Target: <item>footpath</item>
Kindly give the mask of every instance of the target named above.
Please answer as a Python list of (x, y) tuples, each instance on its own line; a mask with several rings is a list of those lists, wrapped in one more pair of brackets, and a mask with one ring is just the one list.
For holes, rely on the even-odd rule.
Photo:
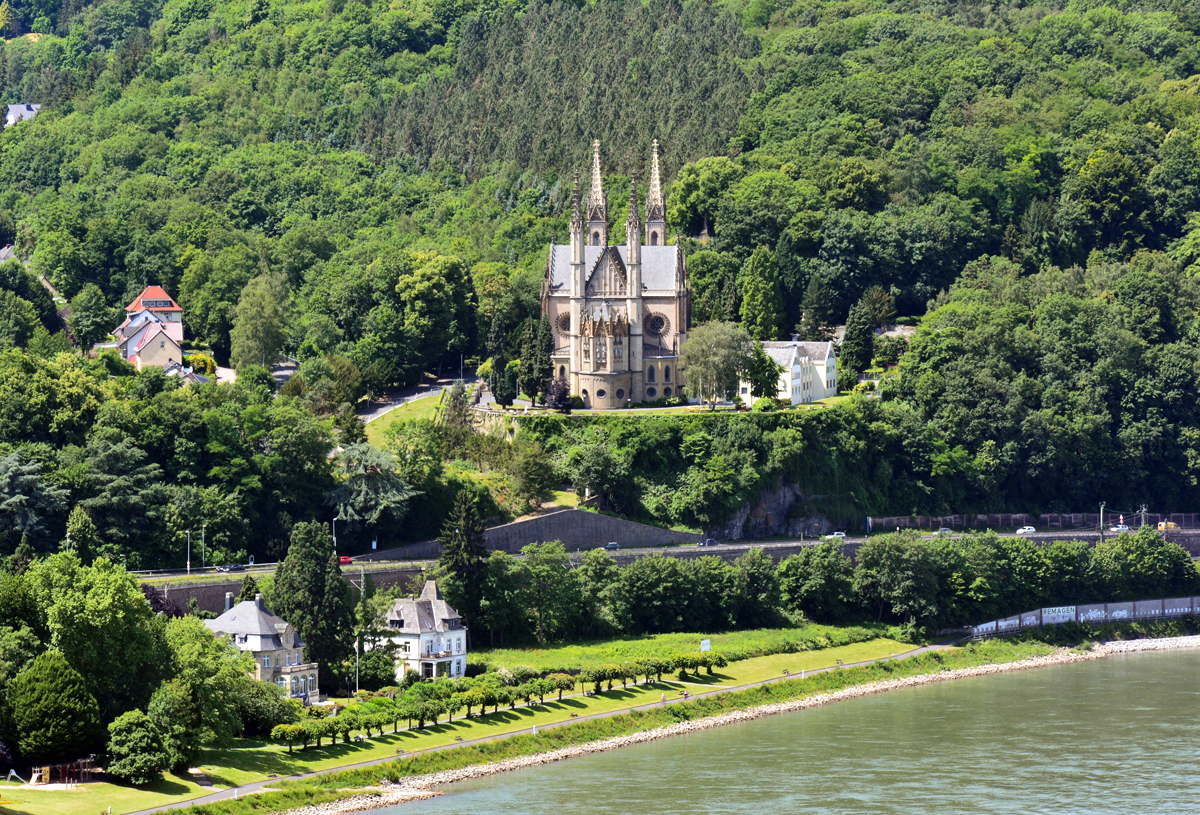
[[(646, 710), (661, 707), (663, 703), (660, 701), (566, 719), (530, 728), (433, 747), (422, 750), (309, 772), (267, 779), (229, 788), (200, 797), (133, 812), (128, 815), (144, 815), (242, 797), (262, 791), (264, 787), (276, 785), (284, 781), (299, 780), (321, 775), (383, 764), (403, 758), (501, 740), (537, 729), (543, 730), (595, 719), (607, 718), (637, 710)], [(704, 696), (743, 690), (762, 685), (798, 678), (798, 674), (783, 674), (776, 677), (740, 685), (708, 688), (693, 692), (689, 689), (687, 699), (681, 696), (669, 697), (665, 704), (674, 705)], [(895, 656), (830, 666), (805, 671), (806, 675), (813, 675), (837, 669), (869, 665), (884, 660), (898, 660), (947, 647), (954, 643), (945, 643), (920, 647)], [(378, 802), (362, 809), (374, 808), (383, 805)]]

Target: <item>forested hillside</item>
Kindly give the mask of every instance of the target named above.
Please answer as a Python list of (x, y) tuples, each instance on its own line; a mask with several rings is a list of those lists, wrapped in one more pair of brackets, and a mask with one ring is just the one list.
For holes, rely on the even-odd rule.
[[(565, 237), (571, 173), (585, 169), (590, 140), (599, 138), (611, 192), (645, 171), (651, 138), (662, 144), (669, 219), (687, 250), (696, 322), (728, 318), (778, 337), (840, 325), (867, 290), (891, 297), (900, 314), (923, 322), (879, 404), (848, 407), (806, 443), (829, 449), (805, 464), (769, 465), (771, 445), (721, 429), (706, 450), (647, 462), (634, 444), (612, 446), (636, 477), (611, 496), (629, 513), (699, 526), (716, 521), (776, 475), (803, 479), (815, 462), (855, 455), (854, 488), (829, 508), (847, 519), (866, 511), (1080, 508), (1100, 497), (1175, 509), (1200, 503), (1200, 329), (1196, 329), (1200, 241), (1200, 10), (1186, 0), (1037, 0), (1029, 2), (599, 0), (594, 3), (450, 0), (285, 2), (262, 0), (101, 0), (90, 4), (11, 1), (0, 65), (0, 101), (42, 103), (39, 116), (0, 133), (0, 235), (86, 313), (127, 303), (147, 283), (163, 284), (182, 304), (189, 339), (224, 362), (246, 326), (274, 325), (282, 348), (303, 364), (284, 396), (328, 423), (341, 406), (465, 357), (485, 360), (489, 332), (519, 357), (522, 326), (536, 316), (546, 244)], [(117, 418), (124, 400), (181, 398), (134, 381), (104, 384), (71, 436), (38, 436), (18, 421), (0, 422), (0, 447), (65, 471), (118, 430), (138, 450), (151, 443)], [(69, 344), (42, 289), (14, 264), (0, 273), (0, 337), (11, 369), (41, 370)], [(312, 508), (257, 481), (264, 505), (226, 469), (187, 464), (198, 488), (220, 486), (256, 506), (253, 525), (274, 541)], [(94, 381), (128, 372), (59, 363), (38, 382)], [(237, 430), (238, 443), (269, 460), (252, 423)], [(704, 490), (727, 466), (741, 473), (722, 496)], [(205, 396), (198, 415), (235, 412), (228, 397)], [(358, 437), (344, 410), (325, 441)], [(624, 195), (613, 195), (613, 240), (623, 240)], [(16, 384), (6, 392), (17, 417), (33, 393)], [(563, 460), (583, 441), (545, 436)]]

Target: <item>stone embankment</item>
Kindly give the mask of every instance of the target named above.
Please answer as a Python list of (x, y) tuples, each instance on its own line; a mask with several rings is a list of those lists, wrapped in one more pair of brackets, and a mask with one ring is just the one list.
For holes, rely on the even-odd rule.
[(1059, 650), (1051, 654), (1009, 663), (989, 664), (861, 684), (840, 690), (679, 723), (632, 734), (512, 759), (402, 779), (398, 784), (383, 784), (378, 794), (366, 794), (334, 802), (295, 810), (289, 815), (336, 815), (429, 797), (440, 794), (432, 789), (441, 785), (555, 762), (571, 758), (788, 712), (798, 711), (889, 691), (960, 679), (1098, 659), (1115, 654), (1200, 647), (1200, 636), (1124, 641), (1105, 643), (1084, 651)]

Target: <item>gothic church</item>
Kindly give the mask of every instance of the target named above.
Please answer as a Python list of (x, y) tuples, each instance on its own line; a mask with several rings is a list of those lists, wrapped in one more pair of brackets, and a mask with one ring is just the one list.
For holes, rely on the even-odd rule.
[(555, 376), (568, 380), (571, 393), (579, 395), (587, 408), (610, 409), (681, 393), (682, 378), (676, 364), (690, 324), (690, 295), (681, 247), (666, 245), (665, 209), (655, 139), (653, 147), (651, 178), (646, 203), (644, 232), (638, 210), (636, 182), (631, 179), (631, 201), (624, 245), (609, 245), (607, 199), (602, 186), (598, 140), (593, 143), (593, 168), (585, 215), (581, 202), (578, 175), (575, 182), (569, 244), (550, 246), (541, 307), (554, 329), (555, 348), (552, 358)]

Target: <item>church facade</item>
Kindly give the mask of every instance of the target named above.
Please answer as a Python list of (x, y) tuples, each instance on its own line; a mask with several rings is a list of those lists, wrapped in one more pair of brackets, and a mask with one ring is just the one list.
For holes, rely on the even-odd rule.
[(682, 248), (666, 244), (666, 225), (656, 140), (653, 147), (651, 178), (646, 200), (644, 227), (640, 216), (636, 182), (631, 180), (631, 200), (624, 245), (610, 245), (607, 199), (602, 186), (598, 141), (594, 141), (591, 184), (585, 209), (582, 203), (577, 175), (574, 192), (569, 245), (550, 245), (542, 299), (542, 311), (551, 324), (555, 342), (552, 358), (554, 376), (568, 381), (571, 393), (580, 396), (588, 409), (611, 409), (681, 393), (682, 379), (676, 363), (690, 324), (690, 297)]

